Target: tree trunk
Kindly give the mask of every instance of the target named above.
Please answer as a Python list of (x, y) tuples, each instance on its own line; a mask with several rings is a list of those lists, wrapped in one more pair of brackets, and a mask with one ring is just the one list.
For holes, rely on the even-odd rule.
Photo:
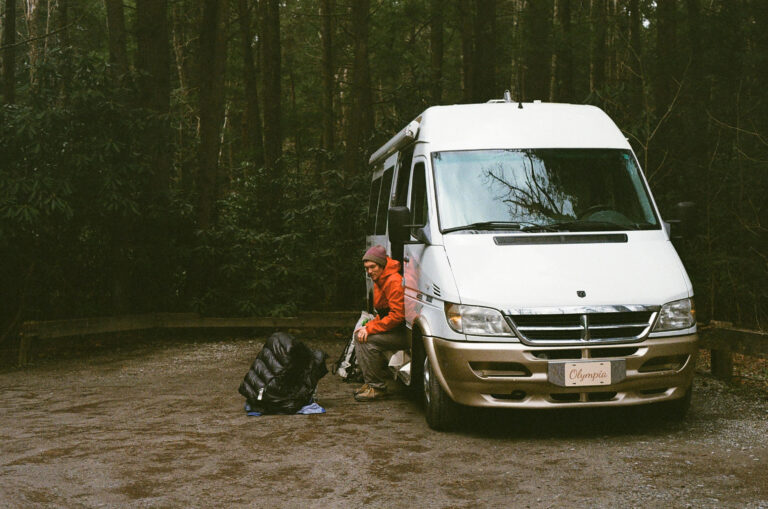
[(281, 65), (280, 2), (276, 0), (260, 0), (258, 5), (259, 15), (259, 27), (261, 62), (263, 126), (264, 164), (265, 170), (260, 187), (260, 198), (262, 207), (262, 216), (266, 222), (267, 228), (274, 232), (279, 231), (281, 227), (282, 173), (282, 156), (281, 101), (282, 97), (281, 80)]
[(475, 36), (474, 73), (473, 93), (475, 102), (485, 102), (501, 95), (496, 88), (495, 77), (496, 51), (495, 30), (496, 8), (496, 0), (476, 0), (476, 8), (474, 28)]
[(430, 0), (430, 53), (431, 75), (430, 92), (432, 105), (439, 105), (442, 101), (442, 77), (443, 55), (443, 11), (444, 7), (440, 0)]
[(474, 97), (473, 89), (474, 77), (474, 45), (473, 22), (474, 17), (473, 10), (473, 3), (466, 0), (457, 0), (457, 12), (460, 18), (459, 21), (461, 34), (462, 60), (462, 80), (463, 102), (468, 103), (472, 102)]
[(69, 34), (69, 30), (68, 26), (69, 22), (70, 0), (57, 0), (55, 12), (55, 29), (57, 34), (58, 44), (61, 49), (66, 49), (70, 46)]
[(126, 46), (126, 30), (124, 12), (123, 0), (105, 0), (108, 32), (108, 41), (110, 62), (114, 69), (117, 76), (122, 76), (126, 74), (129, 66), (128, 57)]
[(657, 31), (656, 29), (657, 41), (656, 76), (655, 85), (655, 99), (656, 113), (658, 117), (663, 116), (671, 105), (672, 99), (676, 86), (674, 76), (677, 51), (676, 24), (676, 0), (658, 0), (656, 12)]
[(348, 174), (352, 174), (364, 171), (367, 162), (366, 153), (368, 139), (373, 129), (373, 119), (371, 86), (368, 55), (368, 34), (369, 0), (357, 0), (352, 3), (351, 16), (351, 31), (353, 36), (354, 52), (354, 59), (352, 72), (351, 103), (347, 125), (346, 146), (346, 162), (345, 167)]
[(556, 100), (563, 102), (571, 102), (575, 101), (574, 85), (573, 81), (574, 79), (573, 52), (572, 48), (574, 44), (571, 17), (571, 0), (558, 0), (557, 11), (557, 15), (560, 27), (560, 35), (557, 52), (556, 75)]
[(190, 48), (196, 45), (190, 44), (190, 27), (194, 27), (193, 35), (195, 39), (201, 23), (200, 19), (201, 15), (199, 9), (194, 9), (200, 6), (196, 2), (193, 9), (187, 9), (186, 2), (179, 1), (172, 3), (172, 37), (173, 53), (181, 92), (185, 97), (190, 89), (196, 88), (196, 72), (197, 66), (195, 62), (196, 52)]
[(15, 86), (16, 50), (15, 46), (16, 40), (16, 0), (5, 0), (5, 13), (3, 31), (3, 83), (3, 95), (5, 104), (15, 104)]
[(323, 170), (330, 169), (331, 156), (335, 148), (335, 133), (334, 98), (334, 64), (333, 41), (333, 12), (335, 8), (335, 0), (321, 0), (322, 29), (321, 33), (323, 90), (322, 95), (322, 147), (325, 152), (322, 156)]
[(37, 87), (38, 83), (38, 78), (37, 73), (38, 67), (44, 59), (45, 28), (44, 15), (41, 0), (26, 0), (25, 19), (27, 24), (27, 28), (29, 41), (28, 45), (29, 73), (30, 88), (34, 91)]
[(167, 0), (136, 0), (136, 40), (137, 44), (136, 67), (143, 75), (141, 83), (141, 105), (160, 113), (167, 113), (170, 103), (170, 63)]
[(170, 107), (170, 56), (168, 22), (168, 0), (136, 0), (136, 32), (137, 52), (135, 60), (137, 68), (140, 72), (139, 91), (139, 102), (141, 106), (158, 115), (146, 129), (145, 142), (153, 163), (153, 189), (159, 194), (164, 194), (170, 183), (171, 154), (168, 149), (170, 134), (169, 125), (159, 116), (168, 114)]
[(523, 24), (524, 35), (523, 48), (525, 73), (524, 90), (524, 100), (530, 100), (538, 99), (546, 101), (549, 97), (551, 62), (550, 37), (552, 22), (552, 0), (528, 0), (524, 11)]
[(688, 17), (688, 40), (690, 52), (689, 74), (690, 78), (688, 87), (691, 106), (688, 111), (687, 120), (688, 127), (686, 131), (690, 141), (689, 147), (691, 164), (696, 170), (692, 178), (706, 165), (706, 157), (708, 145), (706, 137), (707, 113), (701, 105), (707, 104), (707, 93), (702, 58), (701, 18), (699, 0), (686, 0), (686, 9)]
[(630, 35), (629, 56), (628, 61), (630, 77), (629, 76), (630, 115), (639, 115), (644, 111), (643, 100), (644, 93), (643, 88), (644, 76), (641, 57), (642, 52), (641, 35), (641, 16), (639, 4), (639, 0), (630, 0), (629, 5), (629, 27)]
[(590, 92), (595, 92), (602, 93), (605, 85), (606, 52), (607, 12), (607, 7), (606, 0), (592, 0), (592, 19), (594, 29), (593, 36), (591, 57), (590, 76)]
[(242, 41), (244, 90), (245, 96), (245, 114), (244, 118), (245, 128), (245, 146), (249, 153), (256, 168), (260, 168), (264, 163), (261, 115), (259, 109), (259, 104), (257, 76), (252, 47), (254, 38), (251, 31), (251, 14), (246, 0), (238, 0), (238, 12), (240, 20), (240, 33)]
[(282, 155), (281, 106), (281, 46), (280, 35), (279, 2), (275, 0), (259, 0), (259, 30), (261, 45), (261, 69), (263, 100), (264, 130), (264, 146), (265, 166), (274, 171)]
[(226, 56), (226, 33), (224, 26), (227, 10), (227, 0), (204, 0), (200, 34), (199, 83), (200, 141), (198, 151), (198, 208), (197, 212), (198, 226), (204, 230), (210, 228), (216, 221), (215, 204), (218, 195), (218, 173), (220, 133), (224, 115), (224, 79)]

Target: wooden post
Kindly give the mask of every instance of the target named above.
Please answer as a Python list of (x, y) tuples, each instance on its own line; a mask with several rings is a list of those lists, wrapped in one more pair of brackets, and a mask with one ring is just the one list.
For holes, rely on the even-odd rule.
[(18, 367), (24, 367), (28, 364), (28, 360), (30, 345), (32, 340), (35, 336), (31, 334), (22, 332), (20, 334), (19, 352), (19, 356)]
[[(710, 349), (711, 372), (716, 377), (727, 382), (731, 381), (733, 374), (733, 362), (732, 351), (727, 341), (717, 345)], [(711, 320), (708, 326), (718, 329), (717, 335), (722, 339), (725, 339), (723, 330), (731, 329), (734, 325), (730, 322)]]
[(711, 353), (711, 371), (714, 376), (727, 382), (731, 381), (733, 373), (733, 359), (731, 350), (719, 349), (714, 349), (710, 351)]

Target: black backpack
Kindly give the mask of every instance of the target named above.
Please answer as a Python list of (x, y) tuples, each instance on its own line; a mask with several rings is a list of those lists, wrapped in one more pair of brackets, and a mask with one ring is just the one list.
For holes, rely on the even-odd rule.
[(246, 399), (251, 409), (264, 414), (294, 414), (303, 407), (313, 402), (314, 395), (318, 381), (328, 372), (325, 363), (327, 355), (319, 350), (313, 350), (289, 334), (278, 332), (270, 336), (246, 375), (238, 390)]

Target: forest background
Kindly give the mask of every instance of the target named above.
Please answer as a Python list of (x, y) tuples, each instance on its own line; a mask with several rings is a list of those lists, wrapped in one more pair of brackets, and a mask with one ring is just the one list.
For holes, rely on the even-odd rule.
[(163, 311), (195, 311), (219, 316), (289, 314), (302, 310), (358, 309), (364, 306), (364, 282), (360, 262), (369, 189), (368, 155), (429, 105), (488, 101), (510, 90), (514, 99), (594, 104), (603, 108), (622, 128), (636, 152), (665, 218), (677, 201), (695, 201), (696, 232), (678, 247), (696, 289), (698, 320), (728, 320), (747, 327), (766, 329), (768, 310), (768, 1), (758, 0), (4, 0), (0, 17), (2, 71), (0, 119), (0, 342), (12, 336), (22, 321)]

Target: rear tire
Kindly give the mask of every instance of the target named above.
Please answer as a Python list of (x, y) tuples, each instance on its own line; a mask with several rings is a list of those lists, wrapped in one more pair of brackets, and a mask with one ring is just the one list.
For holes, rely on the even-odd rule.
[(460, 407), (457, 403), (452, 400), (442, 387), (436, 377), (428, 357), (425, 355), (423, 375), (424, 403), (426, 420), (430, 428), (439, 431), (448, 431), (453, 429), (457, 426)]

